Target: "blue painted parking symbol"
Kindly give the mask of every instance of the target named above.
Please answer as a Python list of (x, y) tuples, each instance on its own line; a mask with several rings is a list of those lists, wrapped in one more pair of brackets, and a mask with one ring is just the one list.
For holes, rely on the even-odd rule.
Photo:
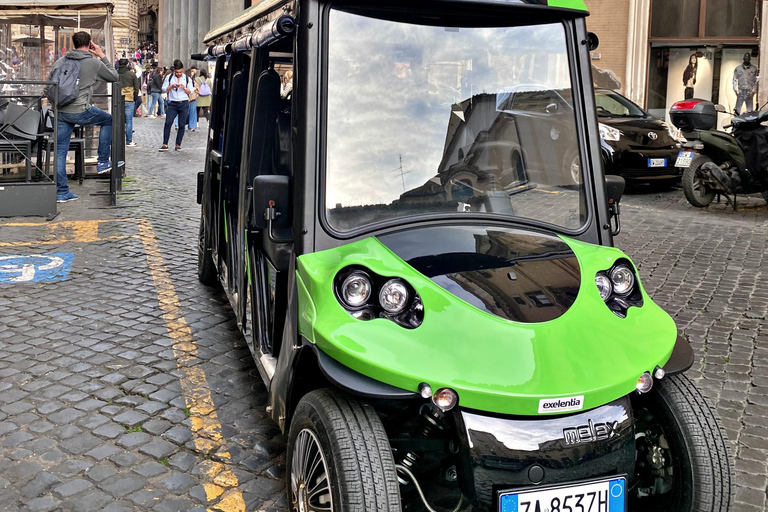
[(39, 255), (0, 255), (0, 283), (41, 282), (61, 281), (67, 279), (74, 257), (73, 253), (51, 253)]

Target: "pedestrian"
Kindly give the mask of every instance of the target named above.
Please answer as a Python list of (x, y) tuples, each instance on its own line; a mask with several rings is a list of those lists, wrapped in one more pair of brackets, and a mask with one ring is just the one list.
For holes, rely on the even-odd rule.
[(181, 60), (177, 59), (173, 63), (173, 72), (166, 77), (162, 87), (163, 92), (166, 92), (168, 97), (168, 105), (163, 136), (163, 143), (160, 148), (160, 151), (169, 151), (168, 143), (173, 122), (178, 117), (179, 128), (176, 137), (175, 151), (180, 151), (188, 116), (189, 106), (189, 95), (193, 92), (194, 86), (188, 76), (184, 74), (184, 66)]
[[(199, 92), (196, 80), (195, 80), (198, 69), (195, 65), (186, 70), (185, 74), (190, 78), (194, 88), (189, 97), (189, 109), (187, 121), (187, 129), (192, 132), (196, 132), (198, 119), (197, 112), (197, 101)], [(174, 124), (175, 128), (178, 129), (178, 120)]]
[(133, 126), (133, 115), (136, 109), (136, 99), (140, 93), (140, 81), (136, 76), (127, 59), (121, 59), (119, 63), (118, 76), (119, 74), (119, 86), (125, 101), (126, 147), (135, 147), (138, 145), (132, 140)]
[(118, 74), (100, 46), (94, 43), (87, 32), (78, 32), (72, 35), (73, 49), (68, 52), (64, 58), (57, 61), (52, 68), (49, 78), (53, 76), (54, 71), (68, 59), (80, 60), (80, 67), (78, 83), (78, 97), (73, 102), (58, 108), (57, 131), (57, 202), (75, 201), (78, 197), (69, 190), (66, 173), (66, 157), (69, 150), (70, 140), (75, 125), (86, 126), (100, 126), (97, 165), (98, 173), (110, 172), (113, 163), (109, 160), (112, 138), (112, 115), (91, 105), (92, 87), (96, 81), (117, 82)]
[(165, 111), (164, 106), (164, 102), (162, 98), (162, 90), (163, 78), (162, 71), (155, 63), (154, 67), (150, 73), (147, 86), (149, 99), (148, 112), (148, 118), (155, 118), (155, 105), (157, 105), (157, 116), (162, 117)]
[(197, 79), (198, 91), (198, 96), (197, 103), (199, 115), (203, 115), (210, 124), (210, 109), (212, 101), (212, 85), (208, 77), (208, 73), (205, 69), (201, 69), (200, 75)]

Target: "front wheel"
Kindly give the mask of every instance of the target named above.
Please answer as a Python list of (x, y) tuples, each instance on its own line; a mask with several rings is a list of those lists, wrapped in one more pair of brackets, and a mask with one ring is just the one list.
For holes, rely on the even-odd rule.
[(212, 245), (211, 238), (211, 230), (205, 215), (205, 205), (203, 205), (199, 226), (198, 247), (198, 265), (197, 265), (199, 281), (205, 285), (210, 286), (217, 284), (217, 275), (211, 252)]
[(630, 510), (652, 510), (660, 512), (728, 512), (731, 500), (731, 484), (732, 478), (726, 437), (717, 414), (707, 403), (692, 381), (683, 375), (674, 375), (657, 382), (652, 391), (646, 395), (632, 397), (636, 421), (636, 448), (637, 452), (636, 473), (637, 485)]
[(688, 168), (685, 169), (682, 179), (683, 190), (686, 198), (691, 205), (702, 208), (708, 206), (713, 200), (715, 196), (715, 191), (707, 187), (703, 180), (703, 174), (701, 167), (706, 163), (713, 161), (707, 157), (702, 155), (696, 155), (692, 160)]
[(373, 408), (335, 390), (323, 389), (310, 392), (302, 398), (297, 406), (289, 431), (287, 459), (288, 497), (292, 512), (371, 512), (401, 512), (399, 487), (390, 445), (379, 416)]

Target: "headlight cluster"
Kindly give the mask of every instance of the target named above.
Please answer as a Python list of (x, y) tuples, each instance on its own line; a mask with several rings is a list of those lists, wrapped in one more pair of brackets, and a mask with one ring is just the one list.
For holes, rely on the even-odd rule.
[(387, 318), (406, 328), (416, 328), (423, 322), (424, 310), (420, 297), (406, 281), (398, 278), (390, 278), (381, 276), (361, 267), (347, 267), (338, 273), (335, 280), (335, 292), (340, 303), (353, 317), (363, 320), (370, 320), (374, 318)]
[(632, 306), (642, 307), (642, 295), (634, 273), (629, 263), (620, 260), (612, 267), (605, 271), (598, 272), (595, 277), (595, 283), (601, 297), (611, 311), (621, 318), (625, 318), (628, 309)]
[(619, 141), (621, 136), (621, 132), (617, 129), (609, 126), (599, 122), (599, 132), (600, 136), (603, 140), (612, 141)]

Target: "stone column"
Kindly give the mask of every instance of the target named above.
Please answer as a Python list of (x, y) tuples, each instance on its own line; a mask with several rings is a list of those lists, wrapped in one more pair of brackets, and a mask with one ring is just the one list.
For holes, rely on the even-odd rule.
[(170, 29), (167, 27), (168, 19), (167, 9), (169, 2), (168, 0), (160, 0), (158, 11), (158, 29), (159, 33), (158, 38), (158, 53), (163, 60), (160, 62), (160, 66), (164, 64), (168, 41), (167, 36)]
[(211, 0), (198, 0), (198, 39), (201, 51), (203, 48), (205, 35), (208, 33), (211, 27)]
[[(198, 53), (202, 51), (202, 45), (198, 38), (199, 7), (198, 0), (189, 0), (188, 43), (189, 54)], [(200, 63), (194, 64), (199, 67)]]
[(180, 58), (186, 67), (190, 67), (189, 58), (190, 54), (188, 37), (189, 31), (189, 16), (190, 8), (188, 0), (184, 0), (181, 6), (180, 31), (179, 45), (180, 47), (178, 58)]
[(243, 12), (243, 0), (215, 0), (212, 4), (210, 18), (210, 27), (214, 28), (223, 24), (231, 20)]
[(173, 0), (173, 22), (172, 45), (172, 55), (169, 56), (169, 64), (174, 60), (179, 58), (181, 49), (180, 44), (181, 29), (180, 25), (181, 19), (181, 12), (182, 0)]

